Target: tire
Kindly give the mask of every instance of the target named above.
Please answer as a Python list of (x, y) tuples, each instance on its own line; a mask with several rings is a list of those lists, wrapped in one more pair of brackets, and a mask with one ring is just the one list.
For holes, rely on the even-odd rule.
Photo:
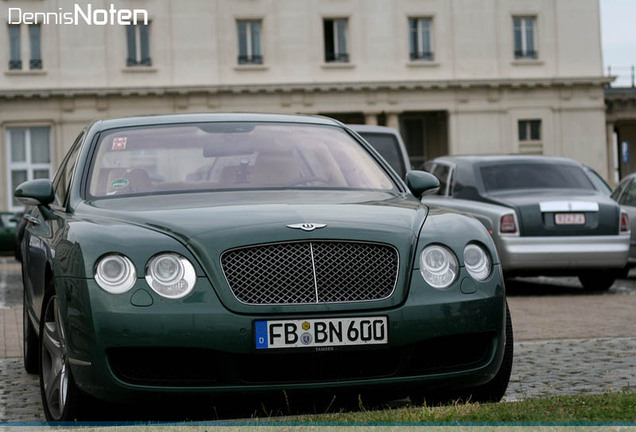
[(29, 316), (26, 301), (26, 297), (23, 297), (23, 357), (24, 367), (27, 373), (32, 374), (37, 374), (39, 371), (39, 340)]
[(419, 393), (415, 393), (410, 396), (412, 403), (419, 405), (425, 402), (429, 406), (433, 406), (450, 404), (459, 401), (484, 403), (495, 402), (499, 402), (503, 397), (507, 389), (511, 374), (514, 352), (514, 339), (512, 323), (508, 306), (506, 302), (506, 325), (505, 332), (506, 338), (503, 361), (498, 371), (493, 379), (485, 384), (478, 386), (458, 391), (429, 392), (424, 394)]
[(506, 341), (504, 349), (504, 355), (502, 363), (495, 377), (490, 381), (483, 385), (472, 388), (462, 392), (462, 399), (473, 402), (486, 403), (498, 402), (503, 398), (509, 383), (513, 363), (514, 351), (514, 339), (512, 323), (508, 306), (506, 303)]
[(47, 421), (75, 421), (91, 415), (92, 410), (88, 405), (92, 399), (79, 390), (75, 384), (68, 359), (66, 347), (67, 342), (57, 297), (52, 289), (45, 297), (40, 326), (39, 362), (40, 374), (40, 389), (44, 411)]
[(596, 273), (585, 273), (578, 276), (580, 282), (583, 286), (584, 289), (591, 291), (607, 291), (613, 285), (618, 275), (614, 272), (598, 272)]

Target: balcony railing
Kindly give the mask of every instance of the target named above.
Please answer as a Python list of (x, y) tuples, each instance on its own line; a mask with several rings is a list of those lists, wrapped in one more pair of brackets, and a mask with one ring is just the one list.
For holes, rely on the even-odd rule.
[(636, 70), (634, 65), (629, 66), (607, 66), (607, 76), (615, 78), (610, 87), (620, 87), (624, 88), (627, 87), (636, 88)]
[(411, 52), (410, 55), (410, 60), (414, 61), (419, 60), (426, 60), (430, 61), (434, 60), (434, 53), (432, 52)]
[(127, 58), (126, 60), (126, 64), (128, 67), (137, 66), (152, 66), (152, 62), (151, 58), (147, 57), (149, 58), (143, 58), (140, 60), (138, 60), (134, 58)]
[(43, 64), (42, 59), (31, 59), (29, 65), (31, 70), (37, 69), (41, 69), (43, 68)]
[(325, 61), (328, 62), (342, 62), (344, 63), (349, 62), (349, 54), (347, 53), (334, 53), (329, 52), (325, 53)]
[(514, 53), (515, 59), (537, 59), (538, 55), (537, 51), (533, 50), (515, 50)]
[(20, 60), (9, 60), (9, 70), (21, 70), (22, 68), (22, 61)]
[(239, 55), (238, 58), (238, 64), (263, 64), (263, 56), (261, 55)]

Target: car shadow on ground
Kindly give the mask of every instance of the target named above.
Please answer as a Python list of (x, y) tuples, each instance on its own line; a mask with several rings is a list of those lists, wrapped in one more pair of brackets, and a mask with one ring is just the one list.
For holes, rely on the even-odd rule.
[(575, 295), (579, 296), (594, 295), (636, 294), (636, 278), (631, 276), (625, 279), (617, 279), (610, 289), (605, 291), (599, 290), (588, 290), (584, 289), (576, 277), (529, 277), (507, 278), (505, 282), (507, 295), (511, 297), (520, 296), (562, 296)]

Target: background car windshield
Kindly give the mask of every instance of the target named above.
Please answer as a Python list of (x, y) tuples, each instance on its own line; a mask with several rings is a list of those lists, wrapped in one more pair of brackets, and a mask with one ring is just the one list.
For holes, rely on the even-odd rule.
[(362, 137), (374, 147), (399, 175), (403, 177), (406, 174), (406, 170), (397, 139), (393, 136), (385, 133), (363, 132), (358, 132)]
[(585, 173), (580, 167), (565, 164), (515, 163), (481, 167), (481, 174), (486, 190), (491, 191), (515, 189), (565, 188), (594, 190), (594, 187)]
[(207, 191), (237, 189), (304, 188), (355, 189), (397, 191), (395, 184), (364, 148), (343, 130), (333, 127), (300, 124), (262, 123), (203, 123), (141, 128), (118, 129), (101, 137), (97, 154), (93, 161), (89, 190), (92, 197), (184, 191)]

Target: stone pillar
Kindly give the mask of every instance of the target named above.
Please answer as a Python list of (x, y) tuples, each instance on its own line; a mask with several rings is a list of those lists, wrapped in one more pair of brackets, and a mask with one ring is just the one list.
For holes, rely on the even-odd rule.
[(378, 113), (376, 112), (366, 112), (364, 113), (365, 119), (365, 124), (367, 125), (371, 125), (375, 126), (378, 125)]
[(607, 179), (610, 186), (615, 187), (620, 180), (619, 177), (619, 169), (621, 156), (618, 152), (617, 144), (615, 138), (614, 128), (614, 123), (608, 122), (606, 125), (606, 149), (608, 169)]
[(399, 118), (399, 114), (396, 112), (387, 112), (386, 115), (386, 122), (387, 126), (397, 130), (399, 131), (400, 129)]

